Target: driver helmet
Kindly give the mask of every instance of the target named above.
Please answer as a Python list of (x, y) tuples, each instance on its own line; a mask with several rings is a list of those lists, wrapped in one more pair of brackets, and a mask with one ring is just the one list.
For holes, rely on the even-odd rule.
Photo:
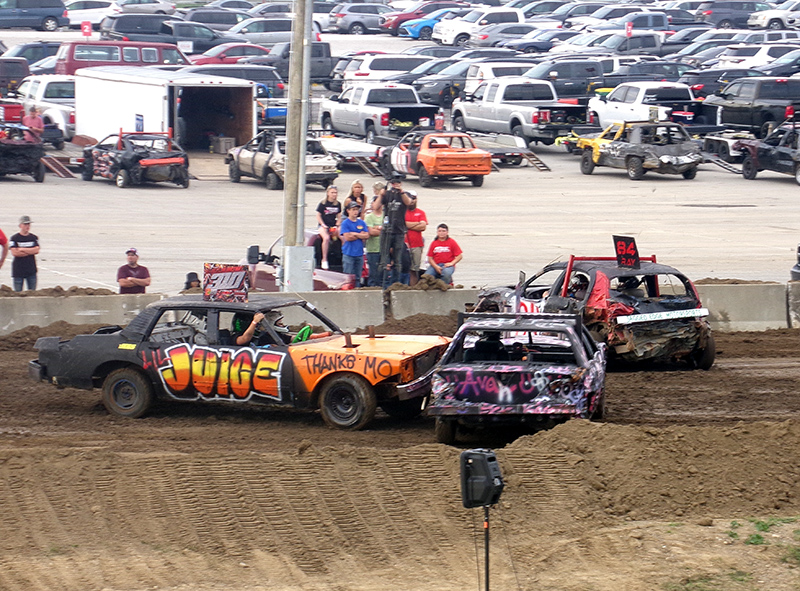
[(577, 275), (572, 279), (570, 287), (574, 290), (588, 287), (589, 282), (587, 277), (583, 275)]
[(279, 333), (288, 333), (288, 328), (282, 324), (283, 314), (277, 310), (273, 310), (266, 313), (265, 316), (266, 320), (270, 323), (275, 331)]
[(620, 287), (620, 289), (625, 290), (631, 290), (635, 289), (639, 286), (640, 282), (639, 278), (635, 276), (629, 277), (622, 280)]

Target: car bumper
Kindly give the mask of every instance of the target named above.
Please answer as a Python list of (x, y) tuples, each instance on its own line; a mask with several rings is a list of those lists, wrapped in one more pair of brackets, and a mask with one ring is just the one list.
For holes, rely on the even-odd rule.
[(330, 181), (334, 180), (339, 177), (337, 172), (313, 172), (311, 173), (306, 173), (305, 177), (307, 183), (314, 183), (326, 181), (330, 180)]
[(45, 368), (41, 365), (38, 360), (29, 361), (28, 368), (28, 376), (35, 381), (45, 381), (47, 380)]

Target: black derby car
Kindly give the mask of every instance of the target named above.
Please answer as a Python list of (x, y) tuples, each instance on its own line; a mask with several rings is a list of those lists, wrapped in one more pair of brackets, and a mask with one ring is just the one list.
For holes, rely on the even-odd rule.
[(28, 128), (19, 124), (0, 123), (0, 176), (11, 174), (26, 174), (32, 176), (36, 182), (43, 182), (45, 177), (45, 167), (41, 160), (45, 154), (43, 144), (39, 142), (31, 142), (24, 139), (24, 133)]

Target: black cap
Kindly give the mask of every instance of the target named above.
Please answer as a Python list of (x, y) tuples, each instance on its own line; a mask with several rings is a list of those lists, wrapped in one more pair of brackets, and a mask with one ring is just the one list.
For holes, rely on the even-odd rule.
[(348, 210), (353, 208), (357, 208), (359, 209), (361, 208), (360, 204), (356, 201), (355, 202), (354, 200), (349, 202), (346, 208)]

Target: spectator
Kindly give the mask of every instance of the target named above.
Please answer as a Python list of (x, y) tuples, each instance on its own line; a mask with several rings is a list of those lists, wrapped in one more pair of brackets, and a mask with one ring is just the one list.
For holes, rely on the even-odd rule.
[(417, 195), (414, 191), (409, 191), (412, 200), (406, 212), (405, 220), (407, 229), (406, 242), (409, 248), (411, 261), (410, 270), (409, 284), (413, 286), (418, 282), (424, 244), (424, 239), (422, 234), (427, 228), (427, 219), (424, 211), (417, 207)]
[[(369, 237), (366, 242), (366, 255), (369, 273), (368, 286), (373, 287), (381, 285), (380, 277), (381, 277), (379, 262), (380, 262), (380, 238), (383, 225), (383, 212), (381, 200), (381, 195), (385, 188), (384, 183), (376, 183), (373, 187), (376, 194), (373, 198), (371, 210), (365, 216), (364, 220), (368, 227)], [(379, 184), (382, 188), (380, 189), (376, 188)]]
[(193, 272), (189, 272), (186, 276), (186, 280), (184, 286), (183, 291), (193, 290), (202, 288), (201, 283), (197, 273)]
[(367, 204), (363, 185), (360, 180), (357, 179), (352, 182), (349, 194), (344, 200), (343, 205), (346, 214), (349, 203), (353, 201), (357, 202), (361, 209), (361, 213), (359, 217), (364, 218)]
[(120, 294), (145, 294), (146, 288), (151, 282), (150, 274), (147, 268), (138, 264), (138, 252), (136, 248), (130, 248), (126, 251), (127, 259), (127, 264), (120, 267), (117, 272), (117, 280), (120, 287)]
[(36, 256), (40, 250), (38, 237), (30, 232), (31, 220), (30, 216), (24, 215), (19, 220), (20, 231), (11, 237), (9, 243), (10, 252), (14, 258), (12, 262), (12, 275), (14, 291), (21, 292), (23, 288), (23, 284), (27, 284), (28, 290), (36, 290), (37, 282), (37, 275)]
[(0, 267), (1, 269), (7, 257), (9, 249), (8, 240), (6, 236), (0, 228), (0, 248), (2, 248), (2, 252), (0, 255)]
[(398, 280), (401, 270), (402, 255), (406, 231), (405, 214), (408, 206), (412, 200), (409, 194), (402, 189), (403, 174), (395, 173), (390, 182), (391, 188), (385, 191), (381, 200), (384, 212), (384, 228), (381, 234), (381, 249), (380, 266), (384, 276), (382, 284), (384, 288)]
[(44, 123), (35, 106), (31, 106), (29, 110), (29, 115), (23, 116), (21, 123), (30, 129), (24, 132), (25, 140), (31, 142), (41, 142), (41, 135), (44, 130)]
[(456, 241), (449, 237), (449, 233), (448, 226), (443, 223), (437, 226), (437, 237), (431, 244), (428, 251), (428, 260), (429, 266), (425, 273), (427, 275), (431, 275), (437, 279), (442, 279), (447, 283), (452, 285), (452, 279), (456, 266), (463, 258), (462, 251)]
[(338, 190), (336, 186), (330, 185), (326, 190), (326, 197), (317, 207), (318, 232), (322, 239), (322, 257), (321, 266), (324, 270), (329, 268), (328, 259), (328, 255), (331, 237), (337, 233), (340, 221), (342, 206), (338, 199)]
[(364, 241), (369, 237), (368, 227), (365, 221), (359, 217), (362, 208), (354, 198), (347, 207), (347, 218), (341, 222), (340, 233), (342, 239), (343, 273), (355, 275), (357, 284), (360, 282), (363, 268)]

